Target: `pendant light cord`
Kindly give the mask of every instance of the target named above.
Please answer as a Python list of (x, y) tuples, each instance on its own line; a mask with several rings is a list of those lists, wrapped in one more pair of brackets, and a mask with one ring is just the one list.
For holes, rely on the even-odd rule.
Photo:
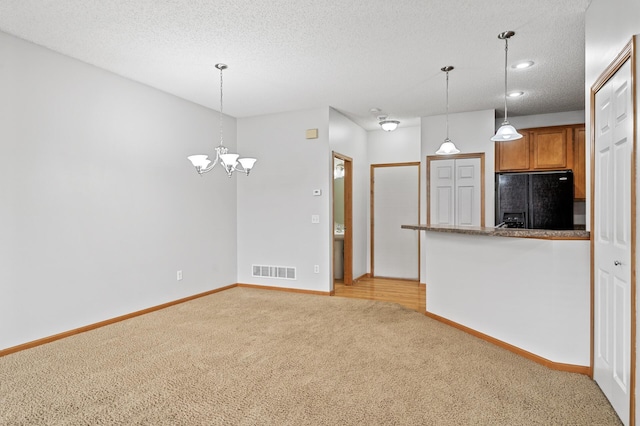
[(446, 71), (446, 140), (449, 140), (449, 71)]
[(508, 52), (508, 38), (505, 38), (505, 65), (504, 70), (505, 68), (504, 89), (504, 104), (505, 114), (504, 123), (508, 123), (507, 114), (507, 72), (508, 56), (507, 58)]

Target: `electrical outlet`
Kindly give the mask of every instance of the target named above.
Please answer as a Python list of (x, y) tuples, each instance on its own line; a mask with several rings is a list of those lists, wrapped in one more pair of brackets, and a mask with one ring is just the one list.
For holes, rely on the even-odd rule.
[(177, 273), (177, 281), (179, 281), (183, 279), (183, 274), (182, 270), (178, 270)]
[(318, 273), (320, 272), (320, 268), (319, 265), (314, 265), (314, 273)]
[(311, 221), (313, 224), (317, 224), (320, 223), (320, 219), (319, 215), (312, 215), (311, 217)]

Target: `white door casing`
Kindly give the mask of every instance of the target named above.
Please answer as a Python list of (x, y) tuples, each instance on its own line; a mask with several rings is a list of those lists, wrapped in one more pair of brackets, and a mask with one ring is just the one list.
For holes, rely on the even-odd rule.
[(372, 206), (373, 262), (373, 269), (374, 276), (415, 280), (419, 280), (419, 232), (401, 229), (401, 225), (406, 224), (419, 223), (419, 182), (420, 170), (419, 163), (400, 163), (400, 164), (373, 166), (372, 170), (373, 200)]
[(595, 95), (595, 143), (594, 166), (595, 178), (594, 201), (594, 378), (624, 423), (629, 423), (631, 390), (630, 386), (631, 354), (631, 217), (631, 173), (633, 146), (633, 111), (630, 61), (628, 60)]

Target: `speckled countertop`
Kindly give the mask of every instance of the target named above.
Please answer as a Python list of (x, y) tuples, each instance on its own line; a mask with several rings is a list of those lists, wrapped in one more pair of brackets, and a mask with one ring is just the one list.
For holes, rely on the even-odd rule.
[(531, 229), (505, 228), (481, 227), (462, 227), (444, 226), (422, 225), (402, 225), (401, 229), (408, 229), (461, 234), (490, 236), (520, 238), (549, 239), (558, 240), (589, 240), (590, 236), (590, 232), (583, 230), (553, 230)]

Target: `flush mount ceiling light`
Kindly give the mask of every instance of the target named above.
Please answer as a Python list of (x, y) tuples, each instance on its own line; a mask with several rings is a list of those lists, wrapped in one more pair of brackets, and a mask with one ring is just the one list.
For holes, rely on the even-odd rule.
[(506, 31), (499, 34), (497, 38), (505, 40), (505, 54), (504, 77), (504, 101), (505, 117), (502, 125), (491, 139), (493, 141), (510, 141), (519, 139), (523, 137), (508, 121), (507, 108), (507, 79), (508, 57), (508, 39), (515, 35), (515, 32), (511, 31)]
[(513, 98), (515, 98), (520, 97), (524, 95), (524, 92), (522, 91), (513, 91), (508, 93), (508, 97)]
[(187, 158), (191, 161), (197, 172), (201, 175), (210, 171), (219, 163), (221, 164), (229, 177), (231, 177), (234, 171), (244, 172), (248, 176), (256, 160), (255, 158), (239, 158), (239, 154), (232, 153), (228, 153), (228, 148), (224, 146), (223, 141), (223, 70), (227, 68), (227, 65), (219, 63), (214, 66), (220, 71), (220, 143), (215, 149), (216, 154), (213, 163), (205, 154), (192, 155)]
[(512, 65), (513, 70), (514, 69), (524, 69), (532, 67), (534, 64), (534, 62), (532, 61), (525, 61)]
[(446, 66), (440, 69), (446, 73), (446, 137), (444, 141), (436, 152), (436, 154), (441, 155), (447, 155), (459, 153), (460, 151), (455, 145), (449, 138), (449, 72), (455, 68), (452, 66)]
[(390, 120), (387, 115), (380, 115), (379, 117), (378, 115), (379, 124), (384, 131), (390, 132), (395, 130), (398, 126), (400, 122), (396, 120)]

